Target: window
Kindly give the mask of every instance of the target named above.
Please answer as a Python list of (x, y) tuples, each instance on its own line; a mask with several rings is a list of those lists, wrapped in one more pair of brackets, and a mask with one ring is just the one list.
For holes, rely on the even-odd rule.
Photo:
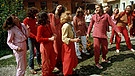
[(122, 3), (123, 7), (123, 11), (125, 8), (125, 3)]
[(117, 4), (116, 3), (115, 8), (118, 8), (120, 6)]
[(35, 7), (35, 2), (28, 2), (28, 7)]
[(39, 3), (41, 4), (41, 8), (42, 10), (46, 10), (47, 8), (47, 4), (48, 3), (44, 2)]
[(57, 4), (58, 6), (58, 1), (54, 1), (52, 2), (53, 4), (53, 8), (56, 8)]
[(131, 5), (135, 4), (134, 3), (134, 1), (130, 1)]

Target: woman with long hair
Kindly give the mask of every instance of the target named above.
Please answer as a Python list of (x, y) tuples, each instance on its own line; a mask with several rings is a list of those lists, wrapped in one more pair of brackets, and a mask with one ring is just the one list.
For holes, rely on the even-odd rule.
[(40, 45), (36, 40), (37, 30), (37, 26), (36, 21), (37, 23), (36, 14), (38, 13), (38, 9), (36, 7), (33, 7), (29, 8), (27, 12), (27, 16), (23, 21), (24, 24), (28, 26), (29, 26), (30, 32), (30, 36), (28, 38), (28, 46), (30, 54), (29, 55), (29, 67), (30, 71), (32, 74), (36, 74), (37, 73), (34, 69), (34, 61), (35, 51), (34, 46), (36, 49), (36, 58), (37, 56), (36, 60), (37, 58), (37, 62), (40, 68), (41, 66), (41, 58), (40, 49)]
[(27, 46), (26, 41), (29, 35), (28, 28), (29, 27), (27, 27), (22, 23), (20, 21), (18, 17), (14, 14), (12, 14), (12, 15), (8, 17), (5, 21), (3, 25), (3, 29), (7, 30), (8, 32), (7, 42), (8, 46), (12, 49), (15, 57), (16, 58), (17, 68), (16, 76), (24, 76), (25, 74), (26, 69), (27, 65), (27, 60), (26, 56), (27, 50)]
[[(125, 10), (123, 11), (125, 12), (120, 12), (119, 14), (115, 16), (116, 21), (117, 19), (117, 24), (116, 24), (123, 36), (124, 36), (128, 49), (132, 51), (133, 52), (135, 52), (135, 51), (132, 47), (132, 45), (129, 37), (128, 32), (126, 25), (128, 25), (130, 31), (132, 24), (132, 18), (131, 20), (132, 15), (132, 11), (130, 10), (132, 10), (132, 6), (131, 5), (127, 5)], [(120, 47), (121, 37), (118, 36), (118, 34), (116, 34), (116, 52), (119, 53)]]
[(42, 12), (40, 12), (39, 14), (38, 12), (37, 19), (39, 25), (37, 29), (37, 35), (36, 39), (40, 44), (40, 48), (42, 63), (42, 76), (52, 76), (52, 72), (55, 66), (56, 60), (56, 54), (54, 50), (53, 43), (54, 45), (54, 40), (56, 39), (56, 35), (52, 32), (50, 23), (49, 18), (47, 14), (48, 13)]
[(62, 62), (61, 57), (62, 45), (61, 32), (62, 24), (60, 22), (60, 17), (63, 12), (65, 12), (65, 7), (63, 5), (59, 5), (51, 12), (53, 13), (49, 13), (50, 22), (52, 31), (54, 33), (57, 35), (56, 40), (54, 40), (54, 49), (57, 55), (57, 58), (55, 70), (57, 70), (57, 71), (62, 69)]
[[(87, 55), (91, 54), (89, 53), (88, 52), (86, 48), (87, 46), (87, 41), (86, 37), (87, 27), (85, 23), (84, 9), (83, 11), (83, 9), (79, 7), (76, 12), (76, 14), (73, 18), (73, 23), (76, 35), (77, 38), (78, 36), (81, 40), (81, 42), (83, 46), (82, 53), (86, 54)], [(82, 59), (81, 54), (79, 47), (79, 43), (77, 42), (75, 42), (76, 50), (76, 54), (79, 59)]]

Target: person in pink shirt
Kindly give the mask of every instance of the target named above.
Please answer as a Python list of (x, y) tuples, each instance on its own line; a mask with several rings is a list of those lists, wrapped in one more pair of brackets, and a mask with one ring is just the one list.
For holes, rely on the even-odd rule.
[[(114, 23), (115, 25), (117, 23), (117, 19), (116, 21), (115, 16), (119, 13), (119, 9), (117, 8), (115, 8), (112, 16), (111, 15), (112, 20)], [(110, 44), (114, 43), (113, 42), (113, 40), (115, 33), (115, 31), (112, 27), (112, 33), (110, 39)]]
[(26, 58), (27, 46), (26, 41), (29, 34), (28, 29), (24, 24), (21, 24), (21, 23), (18, 18), (18, 17), (13, 14), (7, 18), (3, 25), (3, 29), (7, 30), (8, 32), (7, 43), (9, 47), (13, 50), (14, 55), (16, 59), (17, 65), (17, 69), (16, 76), (24, 76), (26, 70), (27, 64)]
[[(103, 12), (103, 8), (101, 4), (97, 4), (96, 6), (95, 4), (96, 14), (93, 15), (91, 21), (90, 25), (89, 25), (87, 33), (87, 37), (89, 37), (89, 35), (92, 29), (93, 28), (93, 35), (94, 45), (94, 49), (95, 63), (97, 68), (102, 69), (104, 68), (99, 64), (100, 54), (100, 45), (102, 49), (101, 48), (102, 54), (102, 62), (104, 62), (111, 63), (109, 62), (111, 61), (107, 60), (106, 55), (108, 52), (108, 47), (107, 34), (107, 30), (108, 24), (112, 26), (116, 32), (120, 35), (122, 33), (120, 33), (118, 28), (116, 26), (111, 19), (111, 18), (108, 14), (104, 13)], [(94, 29), (93, 27), (94, 26)]]
[[(87, 54), (85, 55), (90, 55), (90, 53), (88, 53), (86, 46), (87, 48), (87, 41), (86, 37), (87, 27), (85, 23), (84, 9), (83, 11), (83, 9), (79, 7), (76, 12), (76, 14), (73, 18), (73, 23), (76, 35), (76, 37), (80, 38), (81, 40), (81, 44), (82, 42), (83, 48), (82, 53)], [(79, 42), (75, 42), (76, 52), (76, 56), (77, 54), (78, 59), (82, 59), (80, 50), (79, 49)]]

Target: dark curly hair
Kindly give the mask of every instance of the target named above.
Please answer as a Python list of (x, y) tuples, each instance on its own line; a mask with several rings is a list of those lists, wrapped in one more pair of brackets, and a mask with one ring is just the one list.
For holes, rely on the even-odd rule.
[[(65, 12), (66, 10), (66, 9), (63, 5), (62, 8), (58, 15), (59, 15), (60, 18), (61, 14)], [(56, 9), (55, 7), (52, 12), (54, 15), (57, 7), (56, 5)]]
[(49, 22), (48, 18), (49, 18), (46, 12), (39, 12), (37, 15), (37, 20), (39, 25), (45, 25)]
[(35, 14), (37, 14), (39, 12), (37, 8), (35, 7), (30, 7), (32, 8), (28, 8), (27, 15), (29, 17), (34, 19), (35, 18)]
[(14, 26), (15, 26), (15, 23), (13, 21), (13, 16), (17, 16), (15, 14), (11, 14), (5, 21), (3, 24), (2, 28), (5, 30), (9, 30), (10, 29)]

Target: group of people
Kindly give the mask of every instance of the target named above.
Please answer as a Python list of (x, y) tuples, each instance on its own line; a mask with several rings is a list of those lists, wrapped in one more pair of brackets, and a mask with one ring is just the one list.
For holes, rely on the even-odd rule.
[[(127, 25), (129, 25), (130, 31), (130, 36), (134, 36), (135, 34), (135, 23), (133, 19), (135, 19), (135, 10), (134, 11), (131, 12), (132, 7), (130, 7), (130, 5), (126, 7), (125, 11), (121, 13), (118, 13), (118, 9), (114, 11), (114, 13), (112, 17), (106, 13), (104, 11), (102, 5), (96, 3), (95, 8), (95, 12), (96, 13), (89, 17), (87, 17), (91, 19), (87, 21), (85, 19), (87, 18), (85, 14), (83, 9), (79, 7), (76, 11), (76, 14), (73, 18), (71, 11), (66, 10), (64, 6), (60, 5), (59, 5), (50, 13), (49, 13), (42, 11), (39, 12), (37, 8), (33, 7), (29, 8), (27, 13), (27, 17), (23, 20), (23, 23), (21, 23), (18, 17), (14, 14), (13, 14), (6, 19), (3, 25), (3, 29), (7, 30), (8, 32), (7, 43), (11, 49), (12, 49), (16, 59), (17, 65), (17, 71), (16, 76), (24, 76), (26, 70), (27, 64), (26, 58), (27, 48), (27, 43), (30, 54), (29, 59), (29, 65), (30, 71), (33, 75), (34, 74), (38, 73), (34, 70), (34, 61), (35, 51), (34, 51), (36, 48), (36, 54), (38, 66), (42, 68), (42, 76), (53, 76), (52, 72), (55, 68), (56, 67), (60, 70), (62, 71), (64, 76), (68, 76), (74, 74), (73, 69), (77, 66), (78, 62), (78, 58), (82, 60), (81, 53), (81, 52), (87, 55), (91, 54), (87, 51), (87, 39), (90, 35), (90, 33), (93, 27), (93, 30), (94, 52), (96, 68), (103, 69), (103, 65), (102, 67), (99, 62), (100, 56), (100, 52), (102, 55), (102, 62), (111, 63), (111, 61), (107, 60), (106, 54), (108, 53), (108, 45), (107, 36), (106, 34), (108, 30), (108, 25), (112, 26), (112, 30), (116, 36), (116, 51), (119, 52), (120, 48), (121, 35), (123, 34), (125, 38), (128, 48), (133, 52), (135, 52), (135, 51), (132, 47), (126, 26)], [(83, 46), (83, 47), (82, 51), (79, 50), (79, 46), (80, 40)], [(112, 44), (112, 40), (110, 40), (111, 42)], [(101, 48), (101, 53), (100, 50), (100, 49)], [(28, 39), (28, 44), (27, 42)]]

